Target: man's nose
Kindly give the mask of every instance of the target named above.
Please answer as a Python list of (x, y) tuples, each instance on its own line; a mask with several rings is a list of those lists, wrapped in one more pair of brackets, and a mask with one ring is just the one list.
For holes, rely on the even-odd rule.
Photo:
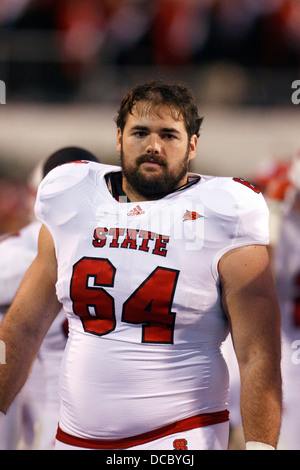
[(158, 136), (149, 136), (149, 140), (147, 144), (146, 151), (147, 154), (160, 154), (161, 150), (160, 140)]

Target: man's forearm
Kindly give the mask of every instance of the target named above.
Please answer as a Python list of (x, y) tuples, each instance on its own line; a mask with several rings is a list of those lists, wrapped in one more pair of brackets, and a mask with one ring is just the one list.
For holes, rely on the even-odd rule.
[(274, 363), (269, 365), (261, 361), (256, 361), (249, 366), (244, 368), (241, 374), (241, 397), (240, 401), (245, 440), (245, 442), (252, 441), (260, 442), (271, 445), (276, 448), (280, 429), (282, 404), (281, 381), (280, 370), (274, 369)]

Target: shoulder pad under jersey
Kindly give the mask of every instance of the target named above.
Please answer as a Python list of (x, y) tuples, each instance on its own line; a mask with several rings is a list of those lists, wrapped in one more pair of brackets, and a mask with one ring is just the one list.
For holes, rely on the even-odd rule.
[(239, 245), (250, 243), (265, 244), (269, 244), (269, 212), (268, 207), (264, 198), (260, 191), (246, 181), (239, 178), (225, 177), (214, 177), (204, 180), (200, 195), (205, 207), (220, 220), (220, 226), (225, 227), (232, 244)]
[(215, 212), (225, 215), (232, 216), (238, 216), (244, 212), (252, 212), (256, 210), (262, 211), (268, 213), (267, 205), (260, 191), (253, 186), (252, 184), (241, 178), (223, 177), (203, 177), (203, 187), (202, 185), (201, 197), (206, 206)]
[(36, 216), (42, 223), (50, 226), (55, 225), (59, 225), (74, 215), (78, 204), (84, 203), (86, 197), (97, 184), (97, 175), (102, 172), (109, 172), (112, 166), (95, 162), (79, 161), (64, 164), (57, 167), (50, 171), (39, 185), (35, 205), (35, 212)]
[(95, 167), (95, 165), (101, 165), (97, 163), (83, 161), (74, 162), (66, 163), (55, 168), (48, 173), (39, 185), (38, 194), (39, 197), (45, 197), (53, 195), (56, 193), (59, 193), (77, 185), (81, 181), (87, 177)]

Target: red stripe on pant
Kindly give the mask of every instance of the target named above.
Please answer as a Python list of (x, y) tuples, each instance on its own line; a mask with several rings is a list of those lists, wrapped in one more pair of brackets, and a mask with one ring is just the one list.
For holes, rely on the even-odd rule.
[(186, 431), (200, 427), (208, 426), (225, 422), (229, 420), (229, 410), (223, 410), (223, 411), (211, 413), (201, 414), (175, 422), (169, 425), (164, 426), (153, 431), (130, 437), (119, 439), (111, 439), (107, 440), (97, 439), (87, 439), (71, 435), (65, 432), (58, 427), (56, 438), (59, 441), (69, 445), (83, 448), (108, 450), (113, 449), (125, 449), (143, 444), (170, 435)]

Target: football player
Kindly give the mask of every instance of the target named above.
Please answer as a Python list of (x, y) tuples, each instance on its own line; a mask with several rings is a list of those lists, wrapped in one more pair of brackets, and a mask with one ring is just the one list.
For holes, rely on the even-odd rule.
[(196, 156), (201, 119), (191, 91), (183, 85), (153, 81), (136, 86), (123, 98), (117, 117), (117, 148), (121, 156), (121, 167), (84, 162), (65, 164), (49, 173), (39, 187), (35, 209), (41, 225), (38, 254), (25, 276), (15, 299), (1, 326), (0, 337), (7, 346), (7, 365), (0, 368), (0, 410), (5, 414), (13, 398), (26, 379), (30, 365), (50, 325), (63, 304), (69, 323), (69, 336), (62, 363), (60, 382), (61, 404), (56, 449), (206, 449), (227, 449), (229, 421), (227, 406), (228, 396), (228, 370), (219, 348), (230, 330), (241, 374), (241, 405), (246, 449), (276, 449), (281, 415), (280, 314), (268, 258), (268, 210), (262, 194), (241, 178), (217, 177), (189, 173), (189, 164)]

